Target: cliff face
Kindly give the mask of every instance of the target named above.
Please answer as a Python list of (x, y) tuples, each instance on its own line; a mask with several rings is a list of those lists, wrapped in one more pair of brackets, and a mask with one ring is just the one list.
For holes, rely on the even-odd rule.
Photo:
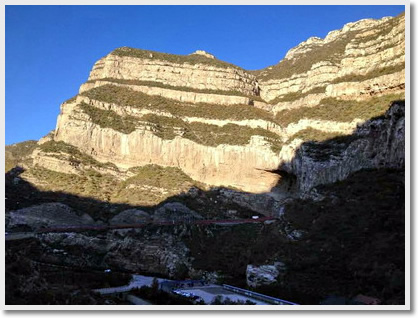
[(179, 56), (149, 51), (132, 49), (125, 47), (118, 49), (96, 62), (90, 74), (89, 79), (90, 82), (107, 78), (126, 80), (137, 80), (155, 82), (175, 87), (185, 87), (193, 89), (207, 90), (236, 91), (249, 95), (254, 95), (256, 88), (256, 81), (255, 77), (244, 70), (232, 65), (207, 56), (202, 51), (186, 56)]
[(404, 169), (405, 159), (405, 102), (395, 102), (384, 116), (369, 121), (358, 126), (354, 134), (347, 137), (338, 137), (321, 143), (313, 142), (304, 143), (297, 148), (296, 154), (290, 162), (284, 163), (281, 168), (296, 176), (298, 189), (303, 196), (309, 196), (309, 190), (319, 185), (333, 183), (347, 178), (351, 173), (364, 169), (376, 169), (381, 168)]
[[(404, 14), (394, 18), (384, 18), (380, 20), (363, 20), (345, 25), (341, 30), (330, 32), (325, 39), (311, 38), (292, 49), (279, 64), (259, 71), (247, 71), (218, 59), (202, 50), (186, 56), (161, 53), (124, 47), (115, 50), (95, 63), (87, 82), (81, 85), (78, 95), (62, 104), (52, 142), (64, 142), (101, 164), (111, 162), (116, 166), (109, 168), (100, 167), (100, 174), (123, 175), (129, 169), (150, 164), (178, 168), (194, 180), (209, 185), (232, 187), (253, 193), (274, 192), (272, 197), (281, 198), (287, 196), (280, 184), (287, 182), (276, 172), (280, 167), (297, 176), (300, 191), (306, 192), (315, 185), (342, 179), (352, 172), (366, 167), (389, 166), (401, 156), (400, 150), (395, 159), (389, 156), (377, 164), (376, 159), (383, 151), (370, 146), (382, 137), (359, 138), (341, 151), (341, 144), (334, 144), (341, 158), (330, 157), (320, 162), (310, 158), (311, 146), (307, 146), (306, 141), (322, 141), (342, 135), (358, 134), (369, 124), (363, 124), (370, 118), (384, 114), (393, 100), (404, 98), (405, 76), (405, 23)], [(37, 149), (32, 157), (35, 164), (44, 168), (65, 173), (78, 173), (80, 165), (70, 160), (71, 156)], [(378, 132), (389, 136), (383, 127)], [(379, 155), (371, 156), (376, 150)]]
[(332, 31), (323, 39), (313, 37), (295, 47), (288, 52), (283, 60), (278, 64), (256, 72), (260, 85), (262, 99), (274, 103), (273, 110), (305, 106), (307, 101), (304, 97), (313, 94), (316, 101), (311, 101), (309, 105), (316, 105), (319, 98), (334, 97), (349, 99), (362, 99), (373, 95), (403, 91), (405, 82), (404, 78), (405, 48), (405, 16), (401, 15), (394, 18), (384, 18), (380, 20), (367, 19), (347, 24), (340, 30)]

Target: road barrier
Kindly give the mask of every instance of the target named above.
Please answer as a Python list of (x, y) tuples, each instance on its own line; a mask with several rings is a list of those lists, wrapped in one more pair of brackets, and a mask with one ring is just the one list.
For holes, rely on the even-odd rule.
[(240, 288), (229, 285), (223, 284), (222, 287), (227, 290), (250, 297), (256, 299), (270, 303), (278, 305), (298, 305), (298, 304), (284, 300), (266, 295)]

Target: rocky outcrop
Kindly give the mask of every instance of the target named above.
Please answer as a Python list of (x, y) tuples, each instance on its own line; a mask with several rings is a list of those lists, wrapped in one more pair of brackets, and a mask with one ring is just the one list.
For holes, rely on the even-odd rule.
[[(58, 119), (55, 140), (65, 142), (74, 146), (102, 162), (112, 162), (121, 168), (127, 168), (149, 164), (177, 167), (194, 179), (212, 185), (237, 187), (252, 192), (258, 192), (269, 191), (277, 181), (277, 175), (268, 172), (265, 170), (274, 170), (279, 164), (277, 155), (271, 149), (270, 144), (261, 137), (253, 136), (249, 144), (240, 146), (222, 144), (215, 147), (205, 146), (179, 136), (171, 140), (163, 139), (146, 130), (136, 130), (129, 134), (125, 134), (109, 128), (102, 128), (90, 121), (88, 117), (80, 111), (77, 105), (71, 104), (64, 104)], [(257, 179), (257, 183), (252, 182)]]
[(94, 220), (87, 214), (77, 215), (74, 210), (62, 203), (46, 203), (44, 204), (38, 205), (9, 212), (6, 216), (6, 228), (10, 230), (11, 229), (27, 226), (34, 230), (44, 227), (49, 227), (71, 225), (76, 225), (95, 224)]
[(402, 91), (405, 83), (404, 65), (405, 61), (405, 19), (404, 14), (393, 18), (384, 18), (379, 20), (367, 19), (347, 24), (340, 30), (332, 31), (323, 39), (315, 37), (309, 39), (290, 50), (282, 61), (276, 65), (257, 72), (257, 76), (261, 89), (260, 93), (262, 98), (267, 101), (278, 100), (277, 111), (286, 108), (286, 102), (280, 102), (280, 98), (284, 98), (290, 94), (297, 93), (301, 96), (293, 96), (289, 108), (308, 105), (316, 103), (305, 96), (313, 94), (315, 90), (324, 92), (323, 97), (342, 97), (348, 99), (366, 98), (375, 94), (383, 94), (395, 91)]
[(233, 95), (232, 91), (230, 95), (211, 93), (198, 92), (179, 90), (173, 88), (153, 87), (151, 82), (147, 85), (139, 85), (121, 84), (106, 80), (98, 80), (82, 84), (79, 90), (80, 94), (94, 88), (110, 84), (117, 86), (126, 87), (136, 91), (142, 92), (149, 95), (159, 96), (188, 103), (203, 103), (227, 105), (237, 105), (241, 104), (248, 105), (253, 103), (253, 99), (249, 97)]
[(111, 219), (110, 219), (109, 223), (113, 225), (124, 224), (146, 223), (152, 220), (151, 219), (150, 215), (146, 212), (138, 209), (129, 209), (123, 211), (115, 216)]
[(296, 176), (298, 188), (302, 195), (307, 195), (310, 189), (320, 184), (326, 184), (345, 179), (350, 174), (361, 169), (384, 168), (404, 169), (405, 159), (405, 102), (395, 102), (387, 112), (385, 116), (368, 121), (358, 126), (353, 135), (329, 140), (321, 143), (309, 142), (300, 145), (292, 159), (282, 165), (282, 169)]
[[(80, 87), (80, 95), (62, 104), (53, 139), (70, 144), (101, 163), (112, 162), (122, 171), (133, 167), (151, 164), (179, 168), (194, 180), (213, 186), (233, 187), (247, 192), (268, 193), (275, 199), (283, 198), (285, 189), (293, 189), (293, 183), (280, 188), (283, 178), (275, 172), (278, 168), (299, 160), (294, 158), (297, 149), (304, 140), (293, 137), (300, 132), (309, 129), (330, 134), (352, 134), (358, 125), (367, 119), (367, 115), (350, 116), (350, 121), (333, 120), (332, 116), (316, 117), (313, 111), (309, 117), (301, 113), (286, 119), (286, 112), (305, 107), (313, 108), (322, 106), (325, 100), (339, 112), (338, 107), (347, 107), (338, 101), (367, 100), (371, 97), (403, 92), (405, 83), (405, 41), (404, 14), (394, 18), (370, 19), (347, 24), (341, 30), (330, 32), (325, 39), (312, 38), (289, 51), (285, 58), (279, 64), (260, 71), (248, 72), (238, 67), (219, 60), (207, 52), (199, 51), (186, 56), (161, 53), (124, 47), (115, 50), (95, 63), (87, 82)], [(35, 164), (54, 170), (75, 174), (80, 168), (61, 162), (69, 159), (37, 152), (33, 158)], [(354, 170), (354, 165), (366, 167), (361, 157), (353, 155), (352, 164), (345, 167), (341, 177)], [(302, 182), (308, 185), (303, 192), (316, 182)], [(258, 100), (258, 95), (272, 104)], [(331, 168), (325, 173), (334, 175)], [(297, 151), (303, 152), (307, 144)], [(245, 140), (236, 141), (243, 135)], [(333, 178), (323, 177), (323, 181)]]
[(156, 210), (153, 215), (153, 220), (157, 222), (186, 221), (192, 221), (197, 220), (203, 218), (199, 214), (180, 203), (176, 202), (167, 203), (157, 209)]
[[(99, 80), (105, 78), (111, 78), (127, 80), (135, 80), (140, 79), (144, 81), (156, 82), (173, 86), (188, 87), (198, 89), (208, 89), (226, 91), (238, 91), (248, 95), (253, 95), (256, 89), (256, 81), (254, 76), (249, 74), (242, 69), (227, 63), (222, 62), (211, 57), (207, 57), (200, 54), (195, 54), (188, 56), (178, 56), (174, 55), (135, 49), (125, 47), (114, 51), (98, 61), (90, 72), (89, 81)], [(192, 57), (197, 56), (203, 58), (197, 60)]]
[(278, 282), (278, 277), (284, 273), (286, 268), (282, 262), (276, 262), (272, 265), (263, 265), (259, 266), (251, 265), (247, 265), (246, 273), (246, 277), (247, 285), (253, 288), (257, 288), (261, 286), (273, 284)]
[[(39, 238), (45, 247), (50, 247), (50, 253), (43, 253), (41, 261), (75, 267), (111, 268), (125, 271), (136, 272), (155, 273), (172, 277), (177, 277), (182, 274), (181, 271), (187, 271), (191, 268), (189, 255), (189, 251), (183, 242), (173, 235), (169, 233), (165, 232), (140, 231), (135, 233), (118, 230), (103, 236), (98, 237), (80, 233), (52, 233), (39, 235)], [(53, 249), (58, 249), (64, 253), (59, 254), (53, 253)]]

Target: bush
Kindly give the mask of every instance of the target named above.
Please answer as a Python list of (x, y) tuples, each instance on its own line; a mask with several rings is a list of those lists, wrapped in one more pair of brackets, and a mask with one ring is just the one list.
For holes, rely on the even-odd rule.
[(137, 119), (131, 116), (120, 116), (114, 112), (110, 110), (103, 110), (89, 105), (85, 103), (81, 103), (80, 106), (83, 112), (90, 116), (91, 120), (96, 124), (103, 128), (111, 128), (115, 130), (119, 131), (125, 134), (128, 134), (135, 131), (136, 127)]

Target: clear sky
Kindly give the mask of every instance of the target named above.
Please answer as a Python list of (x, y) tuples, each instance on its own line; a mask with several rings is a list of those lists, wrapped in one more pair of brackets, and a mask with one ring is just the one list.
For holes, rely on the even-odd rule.
[(79, 86), (86, 81), (93, 63), (117, 47), (126, 46), (176, 54), (188, 54), (198, 49), (206, 50), (220, 59), (250, 70), (263, 68), (278, 63), (289, 49), (312, 36), (325, 37), (329, 31), (339, 29), (346, 23), (366, 18), (378, 18), (397, 15), (404, 11), (404, 6), (6, 6), (6, 144), (32, 139), (39, 139), (55, 127), (60, 103), (77, 94)]

